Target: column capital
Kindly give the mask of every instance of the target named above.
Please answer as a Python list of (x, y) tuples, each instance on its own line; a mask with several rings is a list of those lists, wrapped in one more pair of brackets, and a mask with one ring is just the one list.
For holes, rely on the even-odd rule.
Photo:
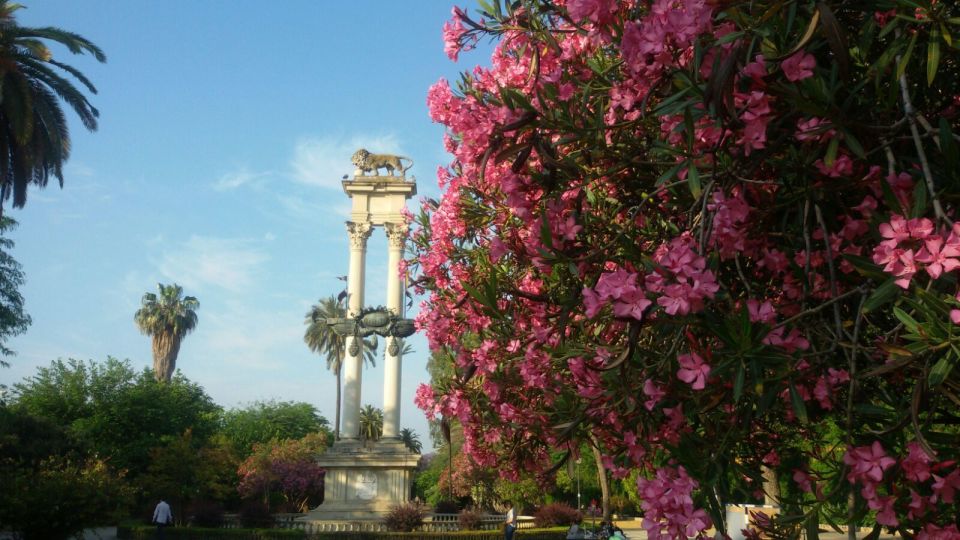
[(402, 249), (408, 234), (409, 228), (406, 223), (391, 223), (389, 222), (384, 224), (385, 233), (388, 239), (388, 244), (390, 248), (398, 249)]
[(356, 222), (348, 221), (346, 224), (348, 234), (350, 241), (351, 248), (365, 250), (367, 240), (370, 236), (372, 231), (372, 224), (369, 222)]

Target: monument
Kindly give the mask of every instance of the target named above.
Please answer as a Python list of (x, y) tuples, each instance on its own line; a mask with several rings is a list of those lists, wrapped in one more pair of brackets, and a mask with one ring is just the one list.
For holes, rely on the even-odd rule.
[[(327, 320), (334, 331), (346, 337), (347, 354), (344, 365), (341, 437), (317, 462), (327, 470), (324, 502), (300, 519), (306, 521), (355, 520), (382, 517), (392, 506), (409, 500), (414, 471), (421, 456), (407, 449), (399, 437), (402, 348), (396, 341), (415, 332), (412, 321), (403, 317), (403, 288), (399, 270), (409, 226), (401, 215), (407, 200), (416, 193), (415, 180), (405, 178), (410, 165), (404, 166), (402, 160), (413, 161), (401, 156), (371, 154), (361, 148), (351, 158), (356, 168), (353, 178), (345, 177), (341, 185), (352, 201), (350, 220), (346, 224), (350, 244), (347, 318)], [(360, 425), (363, 337), (376, 333), (387, 340), (384, 368), (383, 436), (377, 441), (360, 440)], [(385, 308), (364, 310), (365, 290), (365, 265), (367, 240), (375, 228), (383, 226), (388, 240), (387, 284)], [(388, 176), (379, 175), (382, 168)]]

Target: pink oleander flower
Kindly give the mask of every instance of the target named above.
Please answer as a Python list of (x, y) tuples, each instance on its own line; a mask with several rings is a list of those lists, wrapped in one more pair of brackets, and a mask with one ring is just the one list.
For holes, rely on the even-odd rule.
[(788, 80), (795, 82), (805, 79), (813, 75), (813, 70), (816, 65), (815, 58), (811, 55), (801, 51), (789, 57), (781, 62), (781, 67)]
[(932, 502), (942, 501), (948, 504), (952, 504), (955, 499), (955, 492), (960, 489), (960, 469), (956, 469), (944, 477), (932, 474), (934, 481), (932, 488), (934, 494), (931, 498)]
[(914, 482), (923, 482), (927, 480), (931, 477), (929, 464), (933, 461), (920, 444), (916, 442), (910, 442), (907, 446), (909, 455), (901, 460), (901, 467), (907, 479)]
[(813, 489), (810, 475), (807, 472), (800, 469), (794, 469), (793, 479), (804, 492), (809, 493), (813, 493)]
[(699, 536), (713, 524), (706, 512), (693, 506), (692, 492), (699, 484), (688, 475), (682, 466), (675, 469), (668, 467), (658, 468), (653, 479), (638, 477), (637, 486), (645, 519), (642, 525), (650, 540), (664, 540)]
[(882, 481), (884, 472), (896, 463), (896, 460), (888, 456), (879, 441), (874, 441), (871, 446), (854, 447), (848, 450), (843, 459), (845, 464), (852, 468), (847, 477), (849, 482), (854, 483), (858, 480), (865, 483), (874, 483)]
[(667, 393), (649, 379), (645, 379), (643, 387), (643, 393), (650, 398), (643, 404), (648, 411), (652, 411), (659, 402)]
[(710, 366), (704, 362), (702, 358), (694, 352), (678, 356), (678, 361), (680, 368), (677, 373), (677, 377), (682, 381), (688, 383), (695, 390), (703, 390), (705, 387), (706, 379), (711, 370)]
[(835, 136), (835, 130), (829, 129), (830, 123), (822, 118), (814, 117), (807, 120), (797, 120), (797, 130), (795, 133), (795, 138), (800, 141), (827, 141)]
[(826, 164), (822, 159), (815, 162), (815, 165), (821, 174), (834, 178), (849, 176), (853, 173), (853, 162), (847, 155), (843, 154), (837, 156), (832, 165), (828, 166)]
[(607, 24), (613, 20), (618, 7), (618, 2), (615, 0), (568, 0), (566, 5), (568, 12), (573, 20), (578, 21), (586, 19), (598, 25), (602, 25)]
[(444, 50), (448, 57), (453, 61), (457, 61), (459, 52), (464, 49), (464, 45), (461, 41), (465, 32), (465, 28), (462, 23), (461, 15), (463, 12), (460, 8), (455, 6), (451, 9), (453, 17), (443, 25), (443, 32)]

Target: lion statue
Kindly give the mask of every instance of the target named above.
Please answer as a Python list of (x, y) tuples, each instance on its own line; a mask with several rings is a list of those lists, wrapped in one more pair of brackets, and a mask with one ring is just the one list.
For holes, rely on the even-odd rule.
[[(394, 171), (398, 171), (400, 176), (405, 177), (405, 173), (413, 164), (413, 160), (407, 157), (387, 154), (373, 154), (364, 149), (359, 149), (353, 155), (351, 160), (363, 176), (372, 171), (374, 176), (379, 176), (379, 169), (385, 169), (388, 176), (394, 176)], [(401, 160), (406, 160), (410, 162), (409, 166), (403, 167)]]

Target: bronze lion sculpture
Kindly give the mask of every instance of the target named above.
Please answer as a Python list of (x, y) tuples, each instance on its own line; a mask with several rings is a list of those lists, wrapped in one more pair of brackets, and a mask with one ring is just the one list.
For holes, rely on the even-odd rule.
[[(388, 176), (395, 176), (394, 171), (398, 172), (400, 176), (405, 177), (405, 173), (413, 164), (413, 160), (407, 157), (387, 154), (373, 154), (364, 149), (359, 149), (353, 155), (351, 159), (352, 163), (361, 171), (363, 176), (370, 172), (375, 176), (379, 176), (379, 169), (385, 169)], [(400, 160), (406, 160), (410, 162), (405, 168)]]

